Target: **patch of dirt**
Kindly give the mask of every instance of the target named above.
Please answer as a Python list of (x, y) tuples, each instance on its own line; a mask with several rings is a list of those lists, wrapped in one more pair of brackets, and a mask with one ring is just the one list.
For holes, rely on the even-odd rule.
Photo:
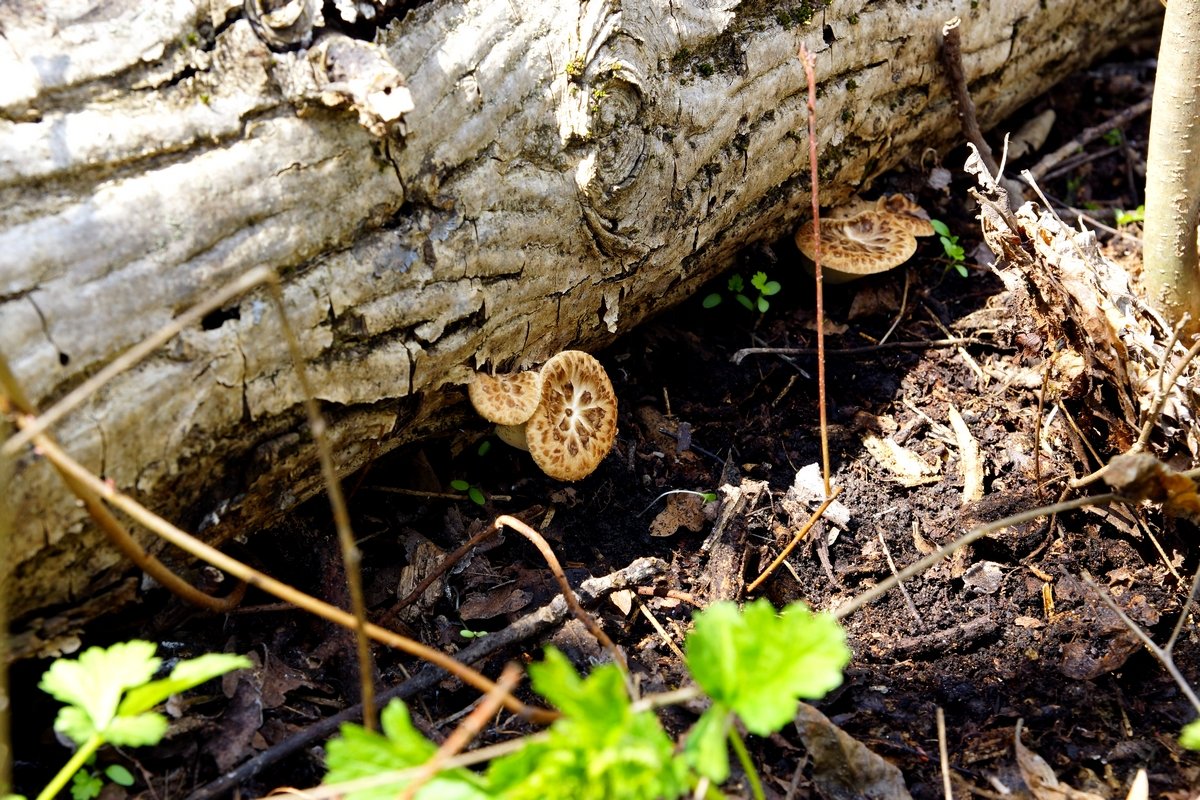
[[(806, 512), (788, 492), (801, 468), (820, 462), (817, 362), (812, 354), (731, 356), (746, 346), (814, 348), (814, 296), (790, 241), (743, 253), (734, 269), (746, 279), (761, 269), (783, 285), (764, 314), (747, 311), (731, 299), (706, 310), (700, 295), (600, 352), (622, 404), (617, 447), (596, 473), (574, 486), (544, 478), (528, 458), (477, 429), (384, 459), (346, 483), (362, 548), (368, 604), (374, 617), (441, 650), (456, 650), (545, 603), (558, 592), (534, 549), (513, 534), (483, 545), (409, 607), (395, 605), (441, 557), (503, 512), (542, 528), (573, 581), (621, 569), (638, 557), (657, 556), (670, 565), (655, 587), (677, 594), (640, 599), (678, 645), (693, 610), (687, 599), (735, 598), (790, 538)], [(843, 620), (854, 655), (842, 686), (818, 705), (838, 726), (901, 769), (913, 798), (942, 797), (935, 712), (944, 710), (953, 778), (961, 796), (1021, 789), (1013, 747), (1014, 727), (1024, 719), (1024, 742), (1074, 787), (1122, 798), (1137, 767), (1148, 768), (1151, 796), (1183, 798), (1200, 782), (1200, 758), (1181, 751), (1174, 738), (1192, 710), (1166, 673), (1137, 643), (1081, 577), (1087, 571), (1160, 643), (1171, 633), (1196, 565), (1191, 524), (1172, 522), (1147, 509), (1080, 511), (1013, 526), (977, 543)], [(1105, 415), (1082, 401), (1038, 408), (1043, 368), (1056, 343), (1044, 341), (1035, 319), (988, 319), (981, 312), (1004, 288), (988, 270), (974, 265), (979, 230), (961, 178), (939, 192), (916, 173), (891, 176), (873, 190), (909, 191), (962, 238), (971, 274), (959, 277), (935, 240), (923, 239), (916, 260), (894, 273), (827, 289), (827, 317), (839, 333), (827, 339), (828, 423), (834, 482), (851, 517), (839, 531), (824, 522), (761, 589), (777, 605), (799, 599), (824, 610), (847, 600), (915, 561), (978, 524), (1057, 500), (1066, 478), (1095, 468), (1087, 449), (1114, 454)], [(167, 656), (229, 651), (254, 653), (261, 667), (187, 709), (174, 736), (145, 762), (160, 795), (183, 795), (357, 699), (353, 643), (350, 635), (254, 593), (240, 611), (218, 621), (167, 606), (96, 632), (89, 644), (138, 634), (159, 641)], [(1043, 180), (1042, 189), (1112, 226), (1114, 210), (1139, 206), (1148, 118), (1140, 117), (1108, 140), (1088, 145), (1074, 170)], [(346, 607), (345, 584), (326, 505), (315, 501), (284, 528), (254, 535), (235, 554), (308, 592)], [(1150, 72), (1142, 53), (1129, 53), (1064, 83), (1020, 116), (1055, 107), (1060, 120), (1036, 160), (1093, 123), (1146, 97)], [(32, 735), (16, 740), (18, 788), (39, 787), (66, 755), (47, 735), (54, 708), (30, 688), (44, 665), (22, 664), (14, 673), (14, 715)], [(604, 603), (598, 612), (649, 692), (686, 681), (680, 662), (643, 614)], [(244, 795), (318, 782), (320, 738), (240, 784)], [(476, 694), (442, 680), (410, 702), (419, 725), (443, 734)], [(770, 790), (781, 797), (804, 755), (793, 729), (753, 745)], [(963, 503), (963, 454), (948, 417), (954, 407), (981, 448), (984, 497)], [(739, 503), (715, 541), (716, 506), (677, 504), (678, 523), (660, 515), (672, 490), (721, 492)], [(907, 480), (882, 464), (863, 444), (869, 434), (890, 438), (928, 468)], [(394, 652), (376, 650), (381, 687), (396, 685), (420, 664)], [(1200, 682), (1200, 641), (1190, 623), (1174, 650), (1187, 679)], [(547, 636), (579, 662), (598, 652), (589, 637), (568, 626)], [(477, 666), (494, 676), (506, 660), (534, 658), (542, 642), (533, 639), (503, 649)], [(480, 743), (507, 739), (521, 727), (503, 720)], [(484, 495), (482, 508), (449, 487), (464, 480)], [(667, 723), (681, 732), (693, 717), (673, 709)], [(964, 153), (954, 152), (943, 161), (958, 177)], [(950, 336), (972, 339), (958, 346), (922, 346)], [(819, 796), (805, 774), (797, 796)], [(889, 333), (893, 348), (871, 349)]]

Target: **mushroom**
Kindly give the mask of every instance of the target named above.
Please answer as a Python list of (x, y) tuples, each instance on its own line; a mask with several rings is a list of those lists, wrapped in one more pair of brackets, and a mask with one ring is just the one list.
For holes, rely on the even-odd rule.
[(567, 350), (553, 357), (542, 368), (542, 400), (525, 426), (528, 448), (536, 464), (549, 476), (563, 481), (576, 481), (591, 473), (612, 448), (616, 433), (617, 401), (610, 381), (601, 364), (593, 356), (581, 351)]
[[(886, 271), (906, 262), (915, 252), (917, 242), (910, 229), (913, 223), (896, 215), (876, 208), (862, 211), (851, 217), (832, 216), (823, 221), (821, 228), (822, 269), (824, 278), (832, 283), (846, 282), (861, 277)], [(796, 231), (795, 240), (798, 249), (810, 260), (814, 258), (813, 235), (813, 224), (810, 219)]]
[(542, 380), (540, 371), (526, 371), (516, 373), (493, 375), (477, 372), (468, 388), (468, 396), (475, 410), (486, 419), (501, 426), (516, 426), (525, 423), (533, 414), (541, 400)]
[(876, 205), (877, 210), (894, 215), (904, 226), (909, 232), (918, 237), (931, 236), (935, 233), (928, 213), (921, 207), (902, 194), (894, 194), (880, 197)]

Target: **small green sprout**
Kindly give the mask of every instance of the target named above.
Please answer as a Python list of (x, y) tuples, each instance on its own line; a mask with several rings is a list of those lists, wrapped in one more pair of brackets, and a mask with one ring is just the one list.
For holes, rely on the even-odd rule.
[(1200, 750), (1200, 720), (1196, 720), (1183, 727), (1179, 739), (1179, 743), (1185, 748), (1193, 751)]
[(477, 454), (480, 458), (486, 456), (490, 451), (492, 444), (491, 439), (486, 439), (481, 442), (477, 449)]
[(968, 277), (969, 273), (965, 264), (965, 251), (959, 243), (959, 237), (951, 235), (948, 227), (944, 222), (934, 219), (931, 224), (939, 238), (946, 256), (950, 260), (951, 264), (962, 277)]
[(450, 486), (456, 491), (465, 492), (468, 498), (477, 505), (482, 506), (486, 505), (486, 496), (481, 489), (465, 480), (459, 479), (451, 480)]
[(1129, 211), (1118, 209), (1115, 210), (1115, 220), (1118, 226), (1126, 226), (1135, 223), (1143, 223), (1145, 220), (1145, 207), (1143, 203), (1135, 209)]
[(1103, 139), (1109, 146), (1116, 147), (1121, 145), (1123, 141), (1123, 134), (1121, 130), (1117, 128), (1112, 128), (1103, 135)]
[(474, 631), (465, 627), (460, 630), (460, 636), (467, 639), (480, 638), (486, 637), (489, 633), (486, 631)]
[[(758, 291), (753, 300), (747, 292), (744, 279), (739, 273), (732, 274), (727, 283), (727, 288), (737, 302), (747, 309), (752, 311), (756, 309), (761, 313), (765, 313), (769, 308), (769, 302), (766, 298), (781, 292), (781, 284), (777, 281), (769, 280), (766, 272), (758, 271), (751, 277), (751, 286)], [(702, 302), (703, 307), (708, 309), (714, 308), (722, 302), (723, 298), (720, 293), (714, 292), (706, 296)]]
[(583, 74), (585, 67), (585, 62), (583, 56), (576, 56), (565, 65), (564, 71), (567, 76), (572, 79), (579, 78)]

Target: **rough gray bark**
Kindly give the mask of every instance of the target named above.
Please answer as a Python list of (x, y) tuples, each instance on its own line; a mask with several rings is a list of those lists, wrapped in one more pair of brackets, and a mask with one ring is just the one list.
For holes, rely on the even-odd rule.
[[(701, 0), (562, 3), (448, 0), (423, 4), (383, 30), (381, 41), (412, 91), (405, 138), (377, 139), (352, 111), (319, 103), (319, 72), (304, 52), (269, 52), (230, 0), (96, 0), (59, 11), (38, 0), (8, 0), (0, 9), (0, 298), (0, 346), (36, 403), (43, 408), (173, 316), (254, 265), (269, 264), (283, 276), (289, 309), (330, 420), (341, 471), (462, 419), (459, 384), (477, 367), (534, 365), (565, 346), (594, 348), (683, 298), (723, 268), (739, 247), (790, 232), (809, 207), (804, 76), (794, 55), (801, 41), (817, 55), (821, 167), (828, 199), (844, 198), (886, 169), (957, 141), (956, 122), (935, 55), (942, 23), (962, 12), (966, 68), (985, 128), (1103, 52), (1156, 26), (1158, 0), (960, 3), (837, 0), (806, 21), (813, 5)], [(216, 541), (276, 519), (320, 487), (296, 386), (274, 316), (260, 295), (253, 294), (117, 379), (54, 430), (73, 454), (165, 516)], [(14, 504), (12, 613), (24, 615), (115, 587), (125, 568), (43, 462), (23, 454), (8, 499)]]

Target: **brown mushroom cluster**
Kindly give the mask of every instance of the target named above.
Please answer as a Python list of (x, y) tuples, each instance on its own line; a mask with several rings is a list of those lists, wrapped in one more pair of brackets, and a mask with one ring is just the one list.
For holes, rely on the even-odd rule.
[[(922, 208), (901, 194), (881, 196), (877, 201), (856, 200), (822, 219), (821, 230), (822, 273), (825, 279), (835, 283), (843, 282), (889, 270), (909, 260), (916, 251), (916, 237), (931, 236), (934, 232), (929, 216)], [(808, 260), (814, 259), (813, 223), (811, 219), (796, 230), (795, 241), (798, 248)]]
[(529, 452), (540, 469), (550, 477), (566, 481), (577, 481), (590, 474), (613, 447), (616, 434), (617, 399), (611, 383), (602, 365), (588, 353), (568, 349), (554, 356), (539, 370), (497, 375), (477, 373), (468, 389), (469, 397), (478, 414), (497, 425), (496, 432), (501, 441)]

